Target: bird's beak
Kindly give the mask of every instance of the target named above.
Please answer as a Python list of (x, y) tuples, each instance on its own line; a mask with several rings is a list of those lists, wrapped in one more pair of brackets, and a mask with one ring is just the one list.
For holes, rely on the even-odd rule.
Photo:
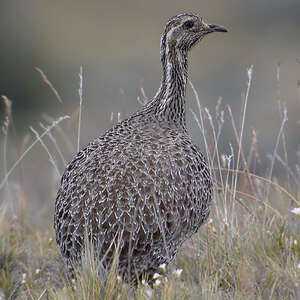
[(228, 32), (228, 30), (226, 28), (219, 25), (211, 24), (207, 24), (208, 26), (208, 31), (211, 32)]

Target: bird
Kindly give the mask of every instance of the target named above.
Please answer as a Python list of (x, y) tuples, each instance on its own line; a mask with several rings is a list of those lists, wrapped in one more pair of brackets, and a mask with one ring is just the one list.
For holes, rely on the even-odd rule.
[(227, 28), (217, 25), (205, 23), (202, 17), (191, 13), (182, 13), (169, 19), (162, 34), (160, 46), (160, 57), (162, 68), (162, 76), (160, 86), (154, 97), (135, 112), (92, 141), (76, 154), (63, 173), (55, 202), (54, 225), (57, 243), (70, 273), (82, 263), (82, 258), (86, 250), (85, 244), (87, 239), (91, 242), (96, 257), (105, 270), (110, 270), (115, 255), (117, 255), (117, 270), (124, 280), (131, 282), (153, 275), (163, 263), (168, 265), (174, 258), (183, 243), (198, 231), (209, 215), (213, 194), (213, 185), (209, 166), (198, 145), (194, 143), (187, 130), (185, 100), (188, 77), (188, 54), (192, 48), (208, 34), (216, 32), (227, 32)]

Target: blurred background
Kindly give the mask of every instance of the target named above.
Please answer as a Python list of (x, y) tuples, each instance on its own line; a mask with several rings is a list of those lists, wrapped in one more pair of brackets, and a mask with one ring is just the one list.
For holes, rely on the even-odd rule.
[[(144, 89), (147, 97), (151, 98), (160, 84), (161, 69), (159, 57), (160, 36), (166, 22), (171, 16), (184, 12), (194, 12), (200, 14), (207, 22), (223, 25), (230, 31), (225, 34), (213, 34), (205, 39), (192, 51), (189, 62), (190, 78), (198, 92), (201, 103), (213, 114), (219, 97), (223, 97), (222, 109), (226, 110), (227, 103), (231, 106), (236, 122), (240, 120), (242, 103), (241, 96), (247, 89), (247, 69), (253, 64), (253, 77), (246, 114), (244, 145), (246, 150), (251, 141), (251, 133), (254, 128), (258, 135), (258, 145), (263, 167), (268, 167), (267, 153), (272, 153), (281, 124), (281, 118), (278, 109), (278, 97), (287, 105), (288, 121), (285, 126), (289, 161), (292, 167), (297, 161), (297, 148), (300, 143), (300, 131), (297, 123), (300, 118), (300, 95), (297, 83), (300, 79), (300, 27), (300, 0), (294, 0), (227, 0), (143, 1), (139, 0), (87, 1), (32, 0), (20, 1), (0, 1), (0, 32), (2, 39), (0, 50), (0, 94), (8, 97), (12, 102), (12, 111), (15, 127), (10, 129), (7, 162), (9, 168), (19, 155), (26, 135), (32, 143), (34, 136), (28, 126), (32, 126), (40, 132), (39, 121), (45, 122), (45, 114), (54, 118), (64, 115), (75, 115), (78, 108), (79, 68), (83, 65), (83, 105), (81, 131), (81, 146), (85, 145), (93, 138), (104, 132), (110, 125), (111, 111), (116, 116), (119, 111), (122, 119), (140, 107), (136, 97), (141, 96), (140, 88)], [(50, 167), (48, 155), (37, 145), (24, 160), (23, 175), (33, 174), (27, 185), (36, 184), (35, 189), (29, 188), (31, 197), (42, 199), (47, 187)], [(195, 140), (201, 144), (200, 132), (190, 110), (197, 110), (195, 98), (189, 87), (187, 97), (189, 127)], [(227, 112), (220, 142), (221, 153), (230, 154), (229, 144), (236, 144)], [(34, 68), (41, 68), (61, 96), (63, 104), (59, 102)], [(77, 128), (74, 121), (74, 127), (63, 127), (75, 145)], [(1, 100), (0, 108), (1, 126), (4, 122), (5, 106)], [(278, 90), (277, 67), (280, 62), (280, 95)], [(67, 150), (64, 154), (67, 160), (71, 160), (73, 154)], [(280, 177), (280, 164), (276, 170)], [(41, 165), (41, 161), (48, 162)]]

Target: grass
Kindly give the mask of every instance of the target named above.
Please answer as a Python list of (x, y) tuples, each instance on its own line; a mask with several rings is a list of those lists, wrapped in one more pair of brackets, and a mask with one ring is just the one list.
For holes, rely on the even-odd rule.
[[(0, 206), (0, 299), (253, 299), (300, 299), (300, 217), (290, 212), (293, 208), (300, 207), (298, 198), (300, 177), (295, 169), (289, 166), (286, 151), (285, 125), (287, 121), (287, 113), (283, 105), (278, 105), (282, 122), (278, 126), (278, 133), (273, 152), (270, 156), (270, 167), (260, 172), (266, 176), (258, 176), (255, 172), (259, 157), (257, 135), (253, 132), (250, 149), (244, 149), (244, 126), (247, 115), (247, 104), (251, 99), (251, 84), (253, 68), (248, 69), (248, 81), (238, 124), (231, 111), (230, 105), (223, 108), (222, 99), (218, 100), (214, 114), (202, 107), (196, 90), (191, 84), (198, 107), (198, 112), (192, 112), (195, 119), (204, 138), (204, 147), (215, 183), (215, 194), (213, 206), (209, 221), (203, 225), (197, 234), (183, 245), (174, 262), (158, 275), (152, 288), (142, 281), (135, 290), (118, 277), (115, 265), (109, 273), (97, 277), (98, 263), (92, 259), (93, 255), (87, 250), (82, 269), (78, 270), (75, 281), (67, 283), (63, 261), (56, 243), (52, 226), (54, 198), (58, 184), (60, 171), (64, 169), (66, 159), (63, 153), (77, 148), (80, 144), (83, 70), (80, 69), (78, 124), (78, 137), (72, 146), (62, 125), (67, 119), (74, 127), (74, 117), (65, 116), (54, 120), (47, 118), (48, 125), (41, 124), (42, 132), (30, 127), (34, 135), (34, 141), (22, 150), (17, 157), (7, 151), (13, 121), (10, 102), (7, 97), (3, 97), (8, 116), (3, 126), (3, 174), (0, 184), (1, 201)], [(47, 195), (46, 204), (31, 203), (26, 187), (12, 175), (22, 168), (22, 164), (33, 151), (37, 144), (43, 146), (38, 151), (45, 151), (53, 167), (52, 186), (54, 191)], [(220, 153), (218, 145), (225, 119), (223, 115), (227, 115), (235, 137), (235, 144), (230, 145), (231, 152), (227, 154)], [(288, 182), (274, 176), (277, 161), (283, 166), (288, 178)], [(42, 77), (61, 103), (61, 98), (43, 72), (39, 70)], [(50, 167), (43, 161), (37, 161), (43, 168)], [(277, 78), (279, 82), (280, 66), (277, 67)], [(13, 163), (8, 163), (14, 157)]]

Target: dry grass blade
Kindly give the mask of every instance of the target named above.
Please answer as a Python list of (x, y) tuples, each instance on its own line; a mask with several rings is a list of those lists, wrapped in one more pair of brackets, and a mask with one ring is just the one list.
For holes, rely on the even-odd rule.
[(79, 101), (79, 111), (78, 124), (78, 128), (77, 145), (77, 152), (79, 152), (80, 148), (80, 144), (81, 126), (81, 120), (82, 112), (83, 94), (83, 69), (81, 65), (79, 75), (79, 87), (78, 91), (80, 103)]
[(198, 109), (199, 119), (195, 112), (191, 110), (192, 113), (194, 118), (195, 119), (202, 134), (204, 141), (206, 157), (208, 162), (208, 166), (212, 169), (213, 163), (212, 158), (210, 154), (209, 144), (207, 139), (207, 135), (205, 133), (205, 129), (203, 117), (203, 112), (199, 97), (199, 96), (194, 86), (190, 80), (188, 80), (189, 83), (192, 89), (193, 93), (195, 97), (196, 102)]
[(63, 102), (59, 94), (52, 84), (48, 79), (44, 72), (39, 68), (37, 67), (34, 69), (39, 72), (42, 78), (45, 83), (50, 89), (54, 94), (59, 102), (62, 104), (63, 104)]
[(148, 98), (146, 95), (143, 87), (140, 88), (140, 89), (142, 97), (143, 97), (143, 104), (147, 104), (149, 99)]
[[(62, 140), (63, 138), (64, 143), (66, 146), (69, 153), (75, 153), (75, 147), (72, 142), (70, 138), (63, 128), (58, 125), (53, 129), (61, 136)], [(54, 122), (54, 118), (44, 113), (43, 112), (42, 116), (45, 121), (49, 124), (53, 124), (51, 123)], [(71, 116), (66, 123), (65, 128), (66, 126), (69, 131), (71, 125), (71, 123), (70, 125), (72, 118), (72, 114)], [(61, 158), (65, 166), (66, 164), (65, 158)], [(52, 136), (51, 132), (49, 132), (49, 136)], [(53, 136), (54, 141), (52, 142), (56, 143), (56, 142)], [(59, 153), (61, 151), (57, 149)], [(44, 128), (43, 127), (41, 128), (46, 129), (46, 127)]]
[(13, 130), (15, 137), (17, 136), (16, 129), (13, 118), (12, 111), (12, 101), (7, 98), (9, 97), (2, 95), (2, 97), (4, 104), (5, 110), (5, 114), (8, 118)]
[[(50, 131), (49, 133), (48, 131), (48, 136), (52, 142), (55, 146), (58, 153), (62, 161), (64, 166), (68, 165), (67, 164), (67, 163), (59, 146), (55, 138)], [(40, 125), (43, 130), (47, 130), (47, 126), (46, 126), (40, 122)]]
[[(228, 104), (227, 106), (227, 109), (230, 117), (233, 129), (236, 141), (239, 147), (240, 147), (241, 143), (235, 123), (232, 112), (231, 108)], [(249, 172), (248, 164), (246, 160), (245, 155), (243, 150), (240, 151), (243, 164), (243, 166), (247, 175), (248, 171)], [(250, 177), (251, 176), (247, 176), (248, 181), (250, 185), (252, 193), (256, 194), (255, 187), (254, 189), (253, 183)]]
[[(37, 139), (41, 144), (43, 148), (44, 148), (48, 155), (50, 159), (50, 161), (52, 164), (58, 176), (59, 177), (60, 177), (60, 173), (57, 165), (54, 158), (50, 152), (48, 148), (44, 142), (43, 141), (39, 134), (34, 128), (30, 126), (30, 130), (34, 133)], [(48, 132), (47, 128), (45, 131)]]
[[(280, 84), (280, 78), (281, 64), (279, 61), (277, 65), (277, 70), (276, 74), (277, 74), (276, 78), (277, 84), (277, 96), (278, 108), (281, 119), (284, 119), (285, 115), (284, 109), (285, 111), (285, 107), (282, 103), (281, 91)], [(284, 156), (284, 158), (286, 166), (288, 166), (288, 158), (286, 140), (286, 136), (283, 130), (281, 137), (282, 139), (282, 144)], [(288, 170), (288, 168), (286, 168), (287, 182), (287, 183), (290, 187), (290, 174)]]
[[(232, 196), (233, 196), (233, 192), (228, 188), (224, 188), (224, 186), (215, 180), (214, 181), (215, 185), (225, 194), (226, 194), (226, 192), (230, 194)], [(254, 217), (255, 217), (255, 216), (247, 206), (236, 196), (235, 196), (234, 200), (238, 202), (249, 214), (250, 215)], [(236, 192), (238, 192), (237, 190)]]
[(12, 101), (7, 98), (9, 97), (4, 96), (3, 94), (2, 97), (4, 103), (5, 109), (5, 113), (9, 118), (10, 120), (12, 117)]
[(3, 162), (4, 166), (3, 171), (4, 169), (4, 174), (8, 173), (7, 172), (7, 148), (8, 138), (9, 124), (10, 124), (8, 116), (6, 116), (4, 123), (2, 127), (2, 131), (4, 135), (3, 152)]
[(236, 193), (241, 195), (245, 197), (256, 201), (257, 202), (258, 202), (263, 206), (264, 206), (269, 209), (278, 216), (278, 217), (283, 218), (282, 214), (277, 210), (267, 203), (266, 202), (262, 202), (259, 198), (255, 197), (248, 193), (242, 192), (244, 191), (237, 190)]
[(50, 131), (56, 126), (64, 120), (69, 118), (69, 116), (63, 116), (54, 121), (47, 129), (47, 130), (42, 133), (39, 138), (36, 138), (32, 144), (27, 148), (15, 162), (12, 166), (7, 172), (4, 177), (4, 178), (0, 184), (0, 190), (3, 188), (12, 172), (13, 172), (18, 165), (30, 151), (39, 141), (39, 139), (43, 138)]
[[(272, 186), (277, 189), (284, 194), (291, 200), (297, 204), (295, 205), (299, 205), (300, 207), (300, 201), (296, 200), (298, 199), (290, 193), (284, 188), (277, 183), (267, 178), (260, 176), (257, 175), (250, 172), (246, 175), (248, 176), (248, 175), (264, 182), (268, 183)], [(233, 169), (221, 168), (222, 171), (230, 172), (234, 172), (245, 175), (245, 172), (246, 171)]]
[[(241, 157), (242, 149), (242, 145), (244, 129), (245, 119), (247, 106), (252, 79), (253, 66), (252, 64), (248, 70), (248, 78), (247, 89), (245, 97), (245, 101), (242, 115), (242, 119), (241, 130), (239, 140), (238, 152), (237, 159), (236, 168), (239, 169), (240, 157)], [(235, 195), (235, 191), (237, 187), (238, 177), (238, 176), (235, 177), (234, 190), (234, 197)]]
[[(282, 137), (283, 132), (285, 125), (288, 120), (286, 107), (284, 107), (283, 112), (283, 116), (282, 121), (278, 134), (273, 152), (272, 156), (270, 169), (268, 179), (271, 181), (272, 178), (275, 161), (281, 137)], [(268, 199), (270, 190), (268, 188), (266, 196)]]

